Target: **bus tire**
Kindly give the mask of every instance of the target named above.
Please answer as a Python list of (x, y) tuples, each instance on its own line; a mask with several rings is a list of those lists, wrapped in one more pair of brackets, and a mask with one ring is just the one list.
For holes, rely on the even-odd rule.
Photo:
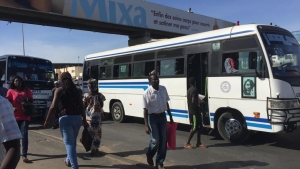
[(226, 112), (222, 114), (218, 120), (218, 131), (222, 138), (229, 142), (237, 144), (237, 143), (241, 143), (245, 141), (249, 138), (250, 133), (247, 127), (246, 123), (244, 119), (240, 114), (233, 112)]
[(121, 102), (115, 102), (112, 106), (111, 110), (111, 114), (114, 121), (121, 123), (125, 121), (125, 114), (123, 106)]

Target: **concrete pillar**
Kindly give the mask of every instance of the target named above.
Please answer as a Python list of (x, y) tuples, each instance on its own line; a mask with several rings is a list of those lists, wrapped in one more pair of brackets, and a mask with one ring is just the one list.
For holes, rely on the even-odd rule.
[(142, 32), (137, 32), (130, 35), (129, 34), (128, 46), (132, 46), (140, 44), (147, 43), (152, 39), (151, 37), (151, 33), (149, 31), (146, 31)]

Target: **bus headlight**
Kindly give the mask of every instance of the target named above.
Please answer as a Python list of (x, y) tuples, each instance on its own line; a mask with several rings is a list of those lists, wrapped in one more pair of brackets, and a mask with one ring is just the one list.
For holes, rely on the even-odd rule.
[(279, 99), (268, 99), (268, 109), (283, 110), (300, 109), (300, 104), (298, 99), (281, 99), (283, 100)]

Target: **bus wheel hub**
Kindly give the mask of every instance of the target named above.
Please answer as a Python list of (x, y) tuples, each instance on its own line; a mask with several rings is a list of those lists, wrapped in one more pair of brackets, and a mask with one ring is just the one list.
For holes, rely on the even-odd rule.
[(242, 129), (242, 127), (240, 123), (240, 122), (235, 119), (229, 119), (225, 124), (225, 128), (226, 132), (230, 135), (235, 135), (241, 133)]
[(121, 114), (120, 109), (119, 107), (115, 107), (114, 110), (114, 117), (117, 119), (119, 119)]

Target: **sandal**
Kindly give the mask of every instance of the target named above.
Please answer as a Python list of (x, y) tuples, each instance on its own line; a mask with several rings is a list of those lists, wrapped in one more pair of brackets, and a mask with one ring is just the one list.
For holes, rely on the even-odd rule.
[(197, 147), (202, 148), (207, 148), (204, 144), (201, 144), (197, 145)]
[(193, 148), (195, 147), (190, 144), (186, 144), (185, 143), (184, 148), (189, 149), (195, 149)]
[(71, 164), (69, 163), (64, 159), (64, 162), (67, 167), (71, 167)]

